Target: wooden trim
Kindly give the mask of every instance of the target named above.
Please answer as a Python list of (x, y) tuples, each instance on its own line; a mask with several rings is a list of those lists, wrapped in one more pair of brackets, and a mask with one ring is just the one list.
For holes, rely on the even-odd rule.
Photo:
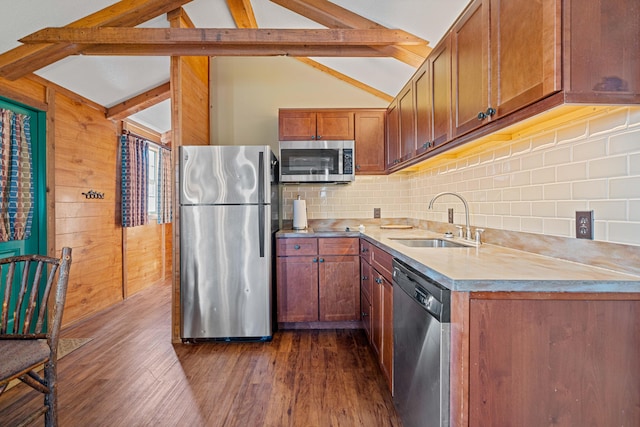
[(161, 135), (160, 133), (152, 129), (138, 123), (132, 120), (126, 120), (122, 121), (122, 131), (128, 131), (146, 139), (150, 141), (158, 144), (162, 144)]
[(116, 120), (122, 120), (138, 112), (160, 103), (171, 98), (170, 85), (169, 81), (147, 91), (122, 102), (107, 109), (105, 116), (107, 119)]
[(46, 113), (46, 153), (45, 157), (46, 165), (46, 195), (47, 247), (47, 252), (49, 256), (56, 256), (56, 187), (55, 136), (56, 88), (52, 87), (46, 87), (46, 100), (48, 107)]
[(392, 102), (393, 97), (387, 94), (348, 76), (306, 57), (294, 57), (299, 61), (310, 66), (330, 75), (355, 87), (371, 94), (388, 102)]
[(634, 292), (625, 293), (621, 292), (529, 292), (475, 292), (471, 294), (471, 299), (500, 300), (573, 300), (599, 301), (620, 300), (620, 301), (633, 300), (640, 300), (640, 293)]
[(451, 292), (451, 299), (450, 362), (450, 427), (465, 427), (469, 425), (469, 321), (470, 312), (468, 292)]
[[(23, 93), (18, 90), (13, 89), (3, 84), (0, 84), (0, 96), (4, 97), (13, 101), (26, 105), (28, 105), (34, 108), (45, 112), (49, 110), (49, 106), (48, 101), (44, 101), (37, 100), (29, 96), (25, 96)], [(48, 97), (45, 95), (46, 99)]]

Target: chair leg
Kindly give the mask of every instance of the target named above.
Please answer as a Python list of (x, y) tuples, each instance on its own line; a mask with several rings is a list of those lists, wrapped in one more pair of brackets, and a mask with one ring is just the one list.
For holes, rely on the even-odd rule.
[(57, 374), (56, 363), (50, 361), (45, 364), (45, 380), (49, 390), (44, 396), (44, 405), (49, 408), (45, 414), (45, 427), (56, 427), (58, 423), (57, 420)]

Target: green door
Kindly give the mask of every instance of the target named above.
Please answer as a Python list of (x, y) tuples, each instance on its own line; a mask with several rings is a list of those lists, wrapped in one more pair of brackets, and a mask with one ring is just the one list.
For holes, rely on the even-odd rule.
[[(32, 167), (31, 167), (33, 191), (34, 196), (32, 202), (33, 214), (29, 236), (25, 239), (5, 241), (0, 241), (0, 258), (26, 254), (41, 254), (46, 255), (47, 246), (46, 237), (46, 172), (45, 153), (46, 147), (45, 124), (45, 116), (44, 112), (31, 109), (0, 98), (0, 109), (9, 110), (29, 117)], [(20, 285), (21, 271), (16, 271), (12, 287), (16, 290)], [(0, 289), (4, 289), (6, 271), (2, 271)], [(9, 313), (13, 312), (16, 299), (12, 299), (9, 303)], [(8, 327), (13, 329), (13, 320), (10, 314)], [(3, 129), (4, 134), (8, 129)]]
[(4, 257), (25, 254), (41, 254), (46, 255), (47, 246), (46, 241), (46, 154), (45, 113), (0, 98), (0, 108), (7, 109), (19, 114), (30, 116), (30, 129), (32, 158), (33, 164), (32, 168), (34, 192), (33, 207), (33, 216), (30, 236), (23, 240), (14, 240), (7, 242), (0, 242), (0, 257)]

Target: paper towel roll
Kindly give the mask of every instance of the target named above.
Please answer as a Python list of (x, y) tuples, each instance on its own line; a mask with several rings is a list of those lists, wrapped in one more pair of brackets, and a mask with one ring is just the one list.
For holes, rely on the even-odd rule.
[(305, 200), (293, 200), (293, 229), (299, 230), (307, 228), (307, 215), (306, 204)]

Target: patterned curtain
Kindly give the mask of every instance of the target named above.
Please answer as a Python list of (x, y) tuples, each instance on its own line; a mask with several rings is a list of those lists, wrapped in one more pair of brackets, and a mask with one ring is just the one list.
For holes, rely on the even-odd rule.
[(121, 181), (122, 201), (122, 227), (132, 227), (147, 224), (148, 220), (147, 208), (148, 198), (148, 142), (143, 139), (127, 133), (123, 133), (121, 137), (121, 145), (122, 177)]
[(33, 218), (34, 200), (34, 189), (30, 126), (30, 117), (7, 109), (0, 109), (0, 241), (21, 240), (30, 238)]
[(171, 150), (161, 147), (159, 151), (159, 159), (157, 195), (157, 220), (158, 224), (168, 223), (172, 222), (172, 214), (171, 191), (172, 187), (171, 172)]

